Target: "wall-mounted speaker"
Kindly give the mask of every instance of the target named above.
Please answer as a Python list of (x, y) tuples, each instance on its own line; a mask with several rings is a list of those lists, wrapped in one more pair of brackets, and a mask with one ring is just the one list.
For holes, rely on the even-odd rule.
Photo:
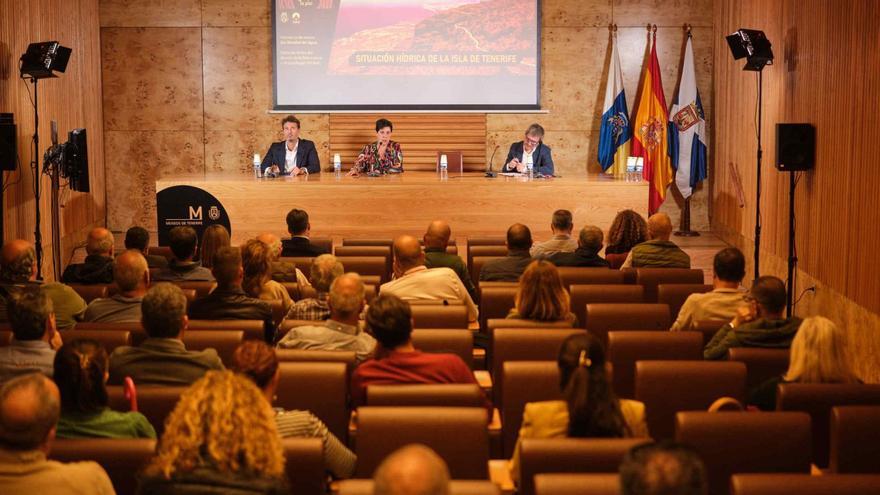
[(811, 124), (801, 124), (785, 123), (776, 125), (776, 166), (779, 171), (802, 171), (814, 169), (815, 164), (815, 152), (816, 142), (815, 127)]

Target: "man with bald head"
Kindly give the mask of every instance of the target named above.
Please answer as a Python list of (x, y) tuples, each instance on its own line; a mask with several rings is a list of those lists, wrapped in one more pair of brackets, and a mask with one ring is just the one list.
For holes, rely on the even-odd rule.
[(527, 266), (532, 261), (530, 252), (533, 242), (530, 229), (522, 224), (517, 223), (510, 226), (507, 232), (506, 241), (508, 253), (506, 257), (490, 261), (484, 264), (480, 272), (479, 281), (494, 281), (517, 282)]
[(451, 235), (451, 229), (448, 223), (442, 220), (434, 220), (429, 226), (423, 238), (425, 250), (425, 264), (428, 269), (433, 268), (446, 267), (454, 270), (474, 301), (477, 301), (477, 292), (472, 280), (463, 260), (460, 256), (446, 253), (447, 248)]
[(655, 268), (690, 268), (690, 256), (669, 240), (673, 231), (671, 221), (667, 213), (656, 213), (647, 220), (648, 240), (633, 247), (621, 268), (633, 267), (638, 268), (642, 267)]
[(327, 301), (330, 312), (330, 318), (324, 324), (294, 327), (278, 342), (277, 347), (284, 348), (315, 350), (354, 351), (356, 355), (357, 364), (372, 356), (376, 343), (375, 339), (360, 327), (359, 317), (365, 306), (365, 287), (359, 275), (355, 273), (346, 273), (335, 278), (331, 284)]
[(478, 310), (473, 300), (457, 274), (452, 269), (444, 267), (428, 269), (425, 262), (425, 255), (418, 240), (414, 236), (404, 235), (395, 239), (393, 245), (393, 267), (395, 279), (382, 285), (380, 289), (380, 294), (393, 294), (406, 301), (433, 301), (466, 304), (470, 321), (476, 321), (478, 317)]
[(14, 378), (0, 387), (0, 487), (3, 493), (28, 494), (42, 493), (60, 495), (88, 493), (102, 495), (115, 493), (110, 480), (105, 471), (96, 462), (81, 462), (66, 464), (47, 460), (60, 412), (60, 396), (57, 386), (49, 379), (37, 372)]
[(86, 243), (86, 249), (87, 255), (83, 263), (69, 265), (65, 270), (62, 276), (62, 282), (66, 283), (87, 284), (110, 284), (113, 280), (113, 261), (114, 241), (112, 233), (104, 228), (98, 227), (90, 230)]
[(108, 298), (98, 298), (89, 303), (83, 321), (94, 322), (110, 322), (114, 323), (127, 322), (141, 322), (141, 305), (143, 297), (149, 288), (150, 282), (148, 263), (144, 256), (136, 250), (128, 250), (115, 259), (113, 265), (114, 281), (120, 291)]
[(411, 444), (395, 451), (384, 460), (377, 469), (374, 475), (374, 495), (447, 495), (449, 491), (450, 474), (446, 463), (432, 449), (420, 444)]
[(8, 321), (7, 310), (7, 301), (12, 294), (24, 289), (38, 287), (51, 298), (56, 320), (56, 324), (59, 330), (64, 330), (72, 328), (77, 320), (81, 318), (86, 309), (86, 302), (72, 288), (64, 284), (56, 282), (42, 283), (35, 280), (36, 274), (36, 258), (33, 246), (25, 240), (15, 239), (5, 244), (0, 253), (0, 322)]
[(609, 267), (609, 263), (598, 254), (601, 250), (603, 246), (603, 233), (601, 229), (595, 226), (589, 225), (582, 228), (578, 235), (577, 248), (574, 252), (557, 252), (545, 258), (557, 266), (590, 267)]

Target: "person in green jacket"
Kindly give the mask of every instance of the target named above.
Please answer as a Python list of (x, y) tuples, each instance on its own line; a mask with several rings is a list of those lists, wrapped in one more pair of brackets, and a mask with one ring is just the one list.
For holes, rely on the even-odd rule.
[(801, 324), (801, 319), (796, 317), (785, 318), (783, 314), (785, 309), (786, 297), (785, 283), (780, 279), (772, 276), (762, 276), (755, 281), (746, 299), (746, 305), (740, 308), (732, 321), (719, 329), (704, 349), (704, 358), (708, 360), (717, 360), (725, 358), (729, 349), (736, 347), (789, 348)]
[(670, 240), (673, 229), (669, 216), (665, 213), (656, 213), (647, 219), (647, 228), (648, 240), (633, 247), (621, 268), (691, 268), (690, 256)]

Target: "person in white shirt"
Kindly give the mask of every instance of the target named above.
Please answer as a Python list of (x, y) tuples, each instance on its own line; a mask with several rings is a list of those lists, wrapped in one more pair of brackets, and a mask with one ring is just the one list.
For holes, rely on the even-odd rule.
[(553, 213), (551, 224), (552, 238), (546, 241), (539, 243), (533, 245), (530, 250), (530, 255), (534, 258), (542, 258), (560, 252), (565, 252), (569, 253), (573, 252), (578, 248), (578, 244), (576, 240), (572, 239), (573, 223), (572, 213), (568, 210), (559, 209)]
[(466, 305), (470, 322), (478, 319), (478, 309), (456, 273), (452, 269), (444, 267), (429, 269), (425, 266), (425, 255), (418, 240), (414, 236), (405, 235), (396, 238), (393, 244), (393, 267), (395, 279), (385, 284), (380, 287), (380, 294), (393, 294), (406, 301), (447, 301), (453, 303), (462, 303)]
[(691, 294), (683, 304), (676, 320), (671, 327), (670, 331), (684, 331), (693, 330), (701, 321), (729, 321), (737, 315), (737, 310), (746, 303), (746, 292), (740, 287), (745, 274), (745, 259), (743, 253), (734, 246), (720, 250), (715, 256), (713, 262), (713, 290), (709, 292)]

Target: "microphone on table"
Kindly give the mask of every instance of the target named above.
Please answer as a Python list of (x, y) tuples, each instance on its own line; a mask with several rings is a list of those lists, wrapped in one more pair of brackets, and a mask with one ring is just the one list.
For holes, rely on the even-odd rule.
[(485, 175), (487, 177), (493, 178), (496, 177), (496, 173), (492, 170), (494, 157), (496, 153), (500, 147), (500, 145), (496, 145), (490, 158)]

